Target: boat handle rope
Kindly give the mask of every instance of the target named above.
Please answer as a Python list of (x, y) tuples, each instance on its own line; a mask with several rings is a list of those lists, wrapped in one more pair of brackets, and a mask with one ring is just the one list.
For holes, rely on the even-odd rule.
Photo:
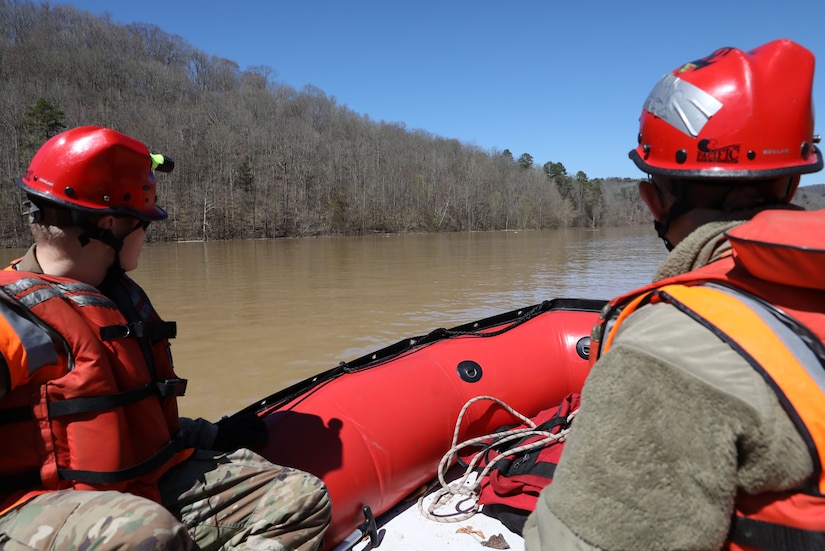
[[(578, 412), (578, 408), (570, 412), (566, 419), (566, 426), (556, 434), (538, 429), (536, 423), (501, 400), (491, 396), (478, 396), (466, 402), (459, 413), (454, 432), (451, 447), (441, 460), (438, 467), (438, 483), (441, 487), (435, 493), (431, 502), (425, 508), (424, 500), (428, 493), (418, 498), (418, 509), (424, 517), (437, 522), (449, 523), (465, 521), (475, 515), (481, 508), (478, 489), (483, 479), (500, 459), (542, 447), (557, 441), (564, 441), (569, 432), (572, 421)], [(458, 438), (462, 420), (468, 408), (473, 404), (482, 400), (494, 401), (531, 428), (526, 428), (506, 430), (484, 435), (467, 440), (459, 444)], [(460, 450), (469, 447), (477, 447), (484, 443), (484, 448), (472, 456), (462, 476), (450, 483), (446, 482), (446, 474)], [(490, 448), (499, 446), (513, 440), (517, 440), (534, 435), (543, 437), (535, 442), (502, 451), (484, 467), (480, 474), (476, 474), (476, 467)], [(440, 514), (436, 511), (458, 495), (466, 496), (471, 502), (469, 508), (456, 513)]]

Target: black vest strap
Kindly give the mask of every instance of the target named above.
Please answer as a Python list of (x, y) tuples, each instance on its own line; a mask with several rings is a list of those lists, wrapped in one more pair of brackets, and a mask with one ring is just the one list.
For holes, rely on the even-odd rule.
[(498, 461), (493, 468), (498, 470), (503, 474), (510, 477), (527, 474), (529, 474), (552, 480), (556, 469), (556, 463), (538, 460), (541, 458), (540, 449), (536, 449), (521, 453), (517, 458), (504, 458)]
[(58, 473), (61, 479), (92, 484), (117, 483), (139, 478), (158, 469), (174, 456), (176, 452), (182, 449), (182, 441), (180, 437), (176, 437), (162, 448), (159, 452), (146, 460), (131, 467), (115, 471), (95, 471), (58, 468)]
[[(49, 414), (51, 418), (112, 409), (117, 407), (134, 403), (150, 396), (157, 395), (163, 398), (170, 398), (185, 395), (188, 380), (184, 379), (167, 379), (167, 380), (149, 383), (139, 388), (110, 395), (91, 397), (81, 397), (48, 403)], [(33, 419), (31, 407), (27, 406), (5, 409), (0, 411), (0, 425), (29, 421)]]
[(159, 395), (163, 398), (168, 398), (184, 396), (187, 387), (188, 381), (187, 379), (176, 378), (174, 379), (167, 379), (156, 383), (159, 391)]
[(807, 551), (817, 549), (825, 549), (825, 532), (801, 529), (748, 518), (735, 517), (732, 523), (730, 541), (737, 544), (766, 551)]
[(94, 397), (84, 397), (67, 399), (57, 402), (49, 402), (48, 407), (50, 417), (57, 417), (112, 409), (116, 407), (133, 403), (149, 396), (155, 395), (159, 392), (155, 383), (148, 383), (142, 387), (135, 389), (114, 394)]
[(102, 340), (107, 341), (119, 338), (133, 337), (155, 341), (163, 339), (170, 339), (176, 337), (176, 322), (152, 321), (140, 321), (103, 327), (100, 328), (100, 335)]

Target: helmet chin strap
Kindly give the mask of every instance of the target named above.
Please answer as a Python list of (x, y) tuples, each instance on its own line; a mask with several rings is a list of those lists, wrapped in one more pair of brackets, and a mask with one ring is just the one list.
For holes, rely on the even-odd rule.
[(123, 238), (118, 238), (114, 233), (107, 229), (98, 226), (86, 220), (76, 225), (82, 229), (82, 233), (78, 237), (83, 248), (89, 244), (90, 240), (95, 239), (111, 247), (115, 253), (113, 263), (108, 267), (108, 272), (122, 272), (119, 255), (123, 245)]
[(92, 238), (112, 247), (118, 253), (123, 244), (123, 239), (116, 236), (110, 230), (103, 228), (92, 222), (86, 214), (74, 210), (70, 210), (71, 223), (82, 230), (81, 234), (78, 237), (82, 247), (87, 246)]
[(674, 246), (665, 236), (669, 229), (669, 221), (661, 222), (657, 221), (659, 220), (654, 220), (654, 228), (658, 235), (663, 241), (667, 250), (670, 252), (674, 249)]
[(672, 222), (688, 212), (695, 207), (684, 201), (679, 200), (672, 204), (663, 221), (654, 220), (654, 227), (658, 235), (663, 241), (668, 251), (672, 251), (675, 246), (666, 236), (670, 229)]
[[(668, 251), (672, 251), (675, 246), (666, 236), (673, 222), (680, 217), (695, 207), (683, 198), (685, 197), (678, 197), (671, 205), (663, 220), (659, 221), (654, 218), (654, 228), (658, 235), (663, 241)], [(659, 202), (663, 207), (666, 203), (663, 191), (649, 173), (647, 179), (657, 196)]]
[(120, 259), (120, 253), (128, 236), (140, 228), (147, 228), (150, 222), (138, 219), (136, 225), (122, 236), (118, 237), (111, 230), (101, 227), (90, 219), (90, 214), (66, 207), (53, 205), (36, 197), (30, 195), (23, 205), (23, 214), (28, 216), (29, 223), (38, 223), (61, 226), (75, 226), (81, 230), (78, 239), (82, 247), (87, 246), (92, 239), (97, 240), (113, 249), (115, 253), (114, 260), (108, 269), (110, 274), (119, 275), (124, 273)]
[(83, 231), (78, 237), (82, 247), (88, 245), (91, 239), (97, 240), (109, 246), (114, 250), (115, 254), (114, 260), (108, 269), (111, 274), (118, 275), (124, 273), (120, 260), (120, 252), (124, 244), (125, 239), (132, 233), (141, 227), (145, 227), (145, 223), (140, 222), (128, 232), (121, 237), (116, 236), (111, 230), (103, 228), (92, 222), (86, 217), (72, 210), (72, 222)]

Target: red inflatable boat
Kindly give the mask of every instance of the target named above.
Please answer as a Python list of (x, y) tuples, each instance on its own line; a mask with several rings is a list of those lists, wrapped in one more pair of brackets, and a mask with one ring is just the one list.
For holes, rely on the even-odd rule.
[[(372, 514), (381, 515), (433, 478), (441, 458), (450, 447), (458, 414), (468, 399), (483, 395), (496, 397), (527, 416), (560, 402), (570, 392), (580, 390), (587, 374), (590, 331), (604, 302), (591, 300), (558, 299), (448, 329), (438, 329), (424, 336), (407, 339), (293, 385), (246, 408), (264, 418), (270, 430), (269, 444), (258, 452), (277, 464), (292, 466), (313, 473), (325, 481), (333, 502), (333, 521), (325, 537), (326, 549), (340, 543)], [(482, 435), (513, 421), (511, 416), (493, 402), (479, 402), (466, 411), (461, 438)]]

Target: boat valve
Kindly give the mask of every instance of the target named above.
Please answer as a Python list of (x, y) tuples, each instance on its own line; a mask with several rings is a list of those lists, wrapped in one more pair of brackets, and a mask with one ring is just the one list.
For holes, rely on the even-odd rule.
[(589, 337), (582, 337), (576, 344), (576, 350), (579, 357), (585, 360), (589, 359), (590, 352), (591, 338)]
[(470, 360), (465, 360), (458, 363), (457, 370), (459, 376), (464, 382), (473, 383), (477, 382), (483, 377), (483, 371), (481, 365), (474, 361)]

